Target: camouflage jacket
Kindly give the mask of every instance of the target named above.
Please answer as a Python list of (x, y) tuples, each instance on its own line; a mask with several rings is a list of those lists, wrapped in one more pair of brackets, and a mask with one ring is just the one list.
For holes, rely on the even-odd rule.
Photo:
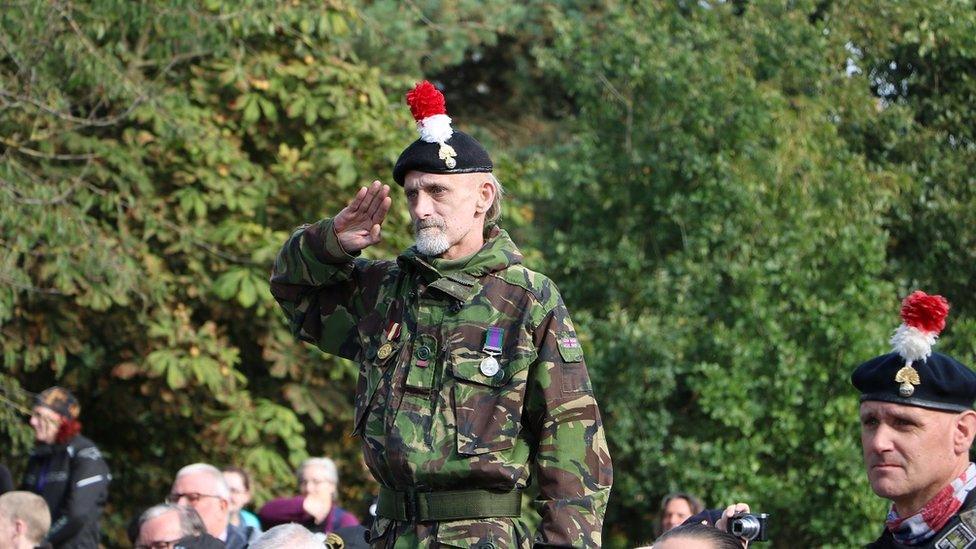
[[(412, 248), (393, 261), (372, 261), (354, 257), (342, 251), (329, 219), (297, 229), (279, 253), (272, 276), (271, 290), (287, 315), (296, 336), (328, 352), (360, 363), (354, 432), (363, 438), (365, 462), (380, 484), (398, 490), (434, 491), (478, 488), (509, 491), (536, 482), (540, 493), (535, 503), (543, 521), (532, 537), (521, 521), (504, 518), (409, 524), (378, 518), (370, 534), (375, 547), (447, 546), (512, 547), (546, 546), (600, 547), (603, 517), (612, 481), (612, 468), (600, 416), (575, 331), (561, 297), (552, 281), (520, 265), (522, 256), (505, 231), (496, 230), (478, 253), (456, 261), (423, 258)], [(499, 372), (488, 378), (480, 369), (486, 332), (492, 326), (503, 333)]]

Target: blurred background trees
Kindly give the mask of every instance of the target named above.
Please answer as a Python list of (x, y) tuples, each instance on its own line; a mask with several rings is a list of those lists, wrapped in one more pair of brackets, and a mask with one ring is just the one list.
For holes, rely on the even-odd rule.
[[(33, 392), (58, 382), (80, 395), (86, 432), (107, 452), (115, 475), (106, 529), (110, 546), (123, 543), (122, 527), (134, 512), (163, 498), (175, 469), (197, 460), (243, 465), (257, 475), (259, 500), (294, 489), (291, 469), (307, 455), (332, 455), (340, 460), (343, 497), (352, 509), (373, 490), (349, 431), (357, 366), (294, 342), (266, 287), (272, 255), (294, 227), (337, 211), (358, 186), (378, 177), (386, 182), (397, 153), (416, 136), (401, 95), (423, 77), (443, 85), (455, 123), (487, 144), (510, 195), (505, 220), (533, 266), (558, 282), (580, 328), (612, 446), (617, 476), (604, 536), (611, 547), (647, 542), (658, 498), (675, 488), (702, 494), (712, 507), (742, 499), (773, 515), (774, 546), (850, 546), (874, 538), (885, 510), (862, 475), (851, 370), (862, 360), (886, 351), (900, 297), (917, 287), (947, 295), (954, 307), (940, 348), (972, 365), (976, 356), (976, 207), (973, 81), (976, 12), (970, 2), (724, 2), (274, 1), (98, 2), (8, 2), (0, 12), (0, 235), (0, 459), (19, 469), (32, 442), (22, 411)], [(405, 208), (394, 207), (378, 257), (410, 245)]]

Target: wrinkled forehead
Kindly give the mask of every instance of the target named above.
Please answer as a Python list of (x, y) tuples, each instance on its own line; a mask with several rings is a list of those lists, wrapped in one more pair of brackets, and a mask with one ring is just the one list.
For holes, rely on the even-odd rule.
[(406, 175), (404, 185), (404, 190), (410, 190), (427, 187), (434, 185), (439, 185), (453, 187), (459, 187), (467, 185), (474, 180), (474, 174), (437, 174), (415, 171), (411, 171)]

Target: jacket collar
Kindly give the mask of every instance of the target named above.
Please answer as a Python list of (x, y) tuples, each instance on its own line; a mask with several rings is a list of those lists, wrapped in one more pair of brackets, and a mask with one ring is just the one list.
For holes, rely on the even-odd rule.
[(415, 271), (427, 286), (438, 289), (458, 300), (465, 301), (475, 293), (478, 279), (491, 273), (501, 271), (511, 266), (521, 264), (523, 256), (505, 230), (494, 227), (488, 235), (488, 239), (479, 251), (469, 256), (453, 260), (423, 256), (413, 246), (399, 256), (398, 263), (403, 267), (408, 267)]

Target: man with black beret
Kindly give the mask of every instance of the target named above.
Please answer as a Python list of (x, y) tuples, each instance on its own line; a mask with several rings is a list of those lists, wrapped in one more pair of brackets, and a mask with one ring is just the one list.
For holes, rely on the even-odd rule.
[(852, 383), (860, 392), (861, 441), (868, 478), (874, 493), (893, 502), (881, 537), (866, 547), (873, 548), (931, 547), (942, 549), (976, 547), (976, 465), (970, 462), (969, 453), (976, 431), (976, 412), (972, 409), (976, 395), (976, 373), (951, 357), (932, 351), (931, 347), (944, 325), (949, 306), (944, 298), (917, 291), (904, 300), (902, 308), (903, 323), (892, 338), (893, 352), (875, 358), (859, 366), (852, 375)]
[[(271, 278), (271, 290), (287, 315), (296, 336), (326, 351), (361, 363), (353, 432), (362, 438), (365, 462), (381, 487), (370, 540), (374, 547), (600, 547), (603, 517), (613, 474), (600, 416), (575, 330), (554, 283), (522, 265), (522, 256), (506, 232), (498, 227), (502, 192), (487, 151), (471, 136), (452, 129), (442, 94), (426, 81), (406, 95), (422, 137), (403, 150), (393, 170), (393, 178), (404, 189), (417, 243), (394, 261), (372, 261), (359, 257), (360, 251), (381, 241), (381, 226), (391, 205), (389, 187), (376, 182), (360, 189), (349, 205), (332, 218), (298, 228), (279, 253)], [(542, 519), (534, 534), (522, 519), (521, 493), (531, 482), (539, 487), (535, 503)]]

